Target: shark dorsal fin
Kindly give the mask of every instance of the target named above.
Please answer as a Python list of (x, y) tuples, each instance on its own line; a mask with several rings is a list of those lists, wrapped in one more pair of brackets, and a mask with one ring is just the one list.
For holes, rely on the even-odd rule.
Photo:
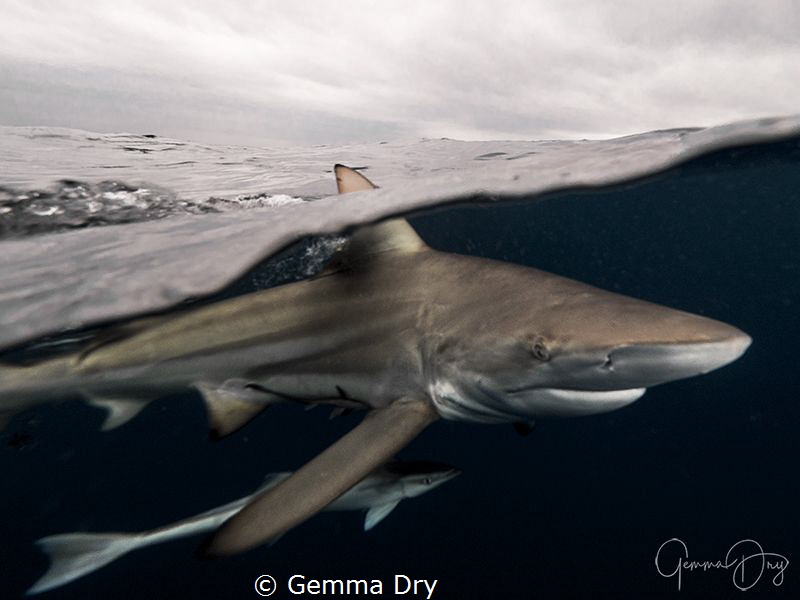
[(336, 177), (338, 193), (341, 194), (374, 189), (378, 187), (362, 174), (351, 168), (341, 164), (334, 165), (334, 172)]
[[(343, 258), (348, 259), (357, 259), (362, 256), (389, 251), (414, 252), (426, 248), (425, 244), (406, 220), (401, 218), (396, 218), (358, 228), (343, 249)], [(340, 194), (375, 189), (377, 186), (359, 172), (347, 166), (338, 164), (334, 167), (337, 183), (337, 189)]]
[(361, 227), (355, 231), (342, 251), (347, 258), (354, 259), (361, 257), (390, 251), (408, 253), (419, 251), (427, 247), (412, 227), (405, 219), (397, 218), (371, 225)]

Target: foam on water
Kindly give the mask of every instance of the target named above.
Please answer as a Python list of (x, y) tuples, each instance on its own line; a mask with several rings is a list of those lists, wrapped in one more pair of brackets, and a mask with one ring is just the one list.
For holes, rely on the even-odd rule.
[(21, 190), (0, 186), (0, 238), (7, 239), (29, 235), (108, 225), (113, 225), (160, 219), (168, 216), (212, 213), (255, 208), (273, 208), (304, 202), (302, 198), (281, 194), (241, 194), (231, 198), (213, 196), (201, 201), (182, 199), (170, 190), (151, 185), (147, 187), (132, 186), (118, 180), (106, 180), (95, 183), (72, 180), (61, 180), (44, 190)]

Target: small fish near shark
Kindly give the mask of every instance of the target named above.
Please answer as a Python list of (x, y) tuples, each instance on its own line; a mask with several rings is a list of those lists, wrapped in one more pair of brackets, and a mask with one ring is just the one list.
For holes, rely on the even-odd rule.
[[(25, 407), (76, 392), (111, 410), (107, 427), (126, 421), (151, 399), (193, 387), (203, 394), (212, 428), (219, 436), (233, 432), (276, 401), (367, 410), (360, 424), (281, 483), (255, 496), (202, 545), (202, 552), (211, 557), (239, 553), (273, 539), (318, 512), (399, 451), (428, 426), (440, 418), (483, 423), (529, 423), (541, 417), (564, 417), (595, 414), (618, 409), (640, 398), (649, 387), (713, 371), (739, 358), (751, 343), (750, 337), (735, 327), (711, 319), (620, 295), (540, 270), (492, 260), (437, 251), (426, 245), (406, 220), (399, 217), (357, 229), (321, 273), (311, 278), (174, 314), (135, 321), (106, 333), (77, 353), (27, 366), (0, 368), (0, 406), (7, 418)], [(376, 187), (359, 172), (337, 164), (335, 170), (339, 193), (366, 191)]]
[[(253, 494), (192, 517), (147, 531), (132, 533), (88, 533), (78, 532), (55, 535), (38, 540), (37, 545), (43, 549), (51, 560), (50, 569), (27, 591), (29, 595), (46, 591), (63, 585), (90, 573), (136, 549), (213, 530), (241, 509), (255, 495), (271, 489), (291, 476), (291, 471), (269, 474), (260, 488)], [(416, 497), (431, 491), (460, 474), (459, 470), (448, 465), (426, 461), (391, 461), (372, 473), (326, 507), (326, 511), (366, 510), (364, 530), (368, 531), (383, 520), (404, 499)]]

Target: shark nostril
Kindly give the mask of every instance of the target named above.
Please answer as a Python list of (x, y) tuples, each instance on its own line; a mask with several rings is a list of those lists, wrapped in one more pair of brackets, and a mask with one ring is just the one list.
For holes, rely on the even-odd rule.
[(530, 347), (530, 351), (537, 360), (544, 362), (550, 361), (550, 353), (545, 343), (543, 338), (540, 336), (536, 336), (533, 340)]
[(614, 364), (612, 359), (610, 355), (607, 355), (604, 362), (601, 367), (603, 370), (612, 371), (614, 370)]

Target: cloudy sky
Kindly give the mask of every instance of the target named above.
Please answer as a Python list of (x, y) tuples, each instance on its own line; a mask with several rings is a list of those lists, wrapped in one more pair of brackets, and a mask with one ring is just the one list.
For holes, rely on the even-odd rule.
[(800, 4), (795, 0), (671, 0), (665, 3), (636, 0), (486, 1), (380, 1), (158, 0), (0, 0), (0, 124), (61, 126), (108, 132), (154, 133), (200, 141), (266, 145), (272, 142), (299, 144), (338, 143), (421, 137), (447, 137), (463, 139), (525, 139), (606, 137), (662, 128), (709, 125), (743, 118), (800, 112)]

